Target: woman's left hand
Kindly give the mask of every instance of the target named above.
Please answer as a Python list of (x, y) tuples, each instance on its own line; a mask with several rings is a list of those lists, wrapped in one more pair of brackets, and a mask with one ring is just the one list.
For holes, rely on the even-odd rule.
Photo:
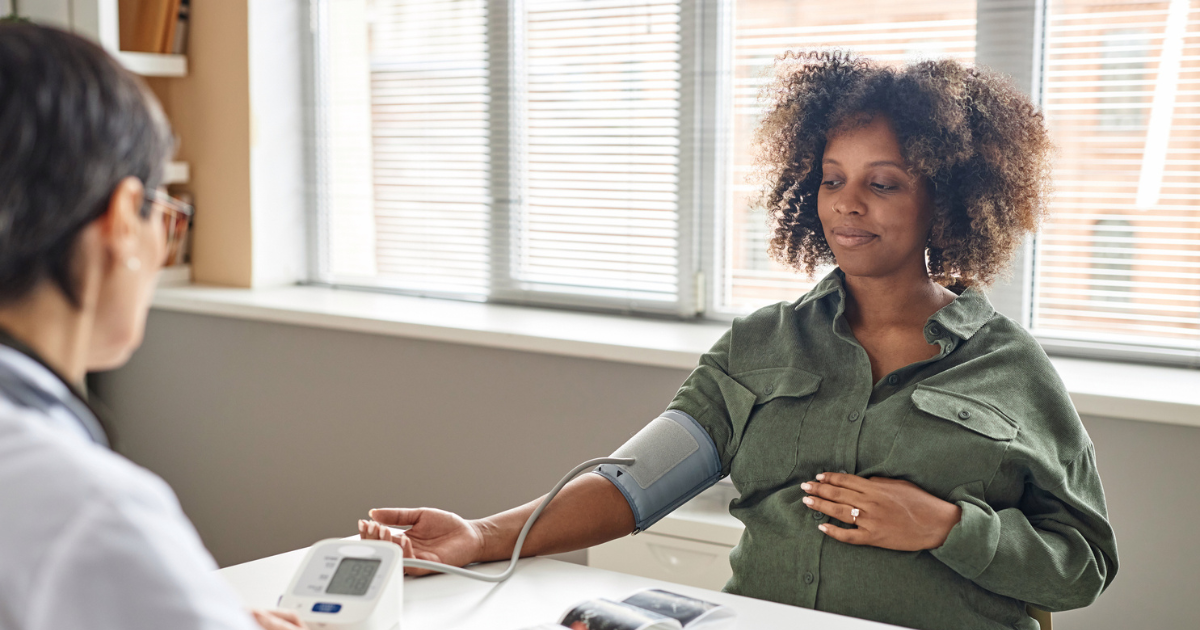
[[(961, 519), (961, 508), (934, 496), (908, 481), (877, 477), (867, 479), (854, 475), (838, 473), (823, 473), (816, 476), (816, 481), (801, 484), (801, 488), (813, 496), (805, 497), (804, 502), (809, 507), (846, 523), (853, 523), (858, 528), (841, 528), (828, 523), (818, 526), (826, 535), (845, 543), (905, 551), (933, 549), (941, 546), (954, 526)], [(858, 517), (852, 516), (851, 509), (859, 509)]]

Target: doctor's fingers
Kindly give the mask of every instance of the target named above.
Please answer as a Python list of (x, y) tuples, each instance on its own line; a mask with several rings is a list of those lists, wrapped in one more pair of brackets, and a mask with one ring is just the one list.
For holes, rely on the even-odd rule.
[(302, 622), (294, 613), (279, 611), (252, 610), (251, 612), (259, 626), (266, 630), (298, 630), (307, 628)]

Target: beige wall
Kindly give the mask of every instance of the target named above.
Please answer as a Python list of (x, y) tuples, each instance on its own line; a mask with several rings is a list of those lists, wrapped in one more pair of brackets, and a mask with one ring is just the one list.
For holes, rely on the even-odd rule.
[[(686, 375), (686, 371), (212, 317), (152, 311), (145, 344), (124, 369), (95, 378), (97, 396), (111, 407), (120, 451), (166, 478), (222, 566), (308, 545), (321, 537), (350, 535), (368, 508), (383, 505), (438, 506), (475, 518), (542, 494), (567, 469), (586, 458), (606, 455), (662, 409)], [(1094, 607), (1055, 615), (1057, 630), (1194, 627), (1199, 616), (1200, 552), (1200, 498), (1195, 489), (1200, 473), (1200, 429), (1099, 418), (1084, 419), (1095, 443), (1120, 546), (1121, 568), (1114, 584)]]
[(294, 283), (307, 275), (305, 254), (308, 183), (306, 175), (306, 128), (303, 67), (305, 4), (289, 0), (206, 0), (191, 7), (188, 53), (189, 71), (185, 78), (147, 80), (161, 100), (181, 142), (178, 158), (191, 164), (191, 180), (186, 186), (195, 196), (196, 213), (192, 254), (193, 279), (200, 283), (244, 287), (280, 286)]
[(247, 0), (206, 0), (192, 3), (189, 25), (189, 72), (186, 78), (152, 80), (152, 85), (160, 96), (181, 142), (179, 158), (191, 163), (191, 188), (197, 208), (193, 240), (193, 277), (197, 282), (249, 288), (252, 283), (251, 176), (251, 147), (254, 129), (251, 124), (249, 61), (249, 28)]

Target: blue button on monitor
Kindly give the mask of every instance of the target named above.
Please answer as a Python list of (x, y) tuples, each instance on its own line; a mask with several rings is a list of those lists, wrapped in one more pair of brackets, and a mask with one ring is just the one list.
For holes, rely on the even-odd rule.
[(312, 608), (312, 612), (325, 613), (335, 613), (339, 612), (343, 605), (336, 603), (315, 603)]

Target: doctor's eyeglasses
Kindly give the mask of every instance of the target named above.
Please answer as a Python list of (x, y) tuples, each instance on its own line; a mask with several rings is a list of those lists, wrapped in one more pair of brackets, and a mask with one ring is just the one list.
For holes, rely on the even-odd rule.
[(187, 233), (193, 212), (192, 206), (169, 195), (161, 190), (156, 190), (145, 200), (148, 204), (161, 206), (162, 210), (162, 222), (166, 237), (166, 253), (163, 262), (163, 267), (177, 264), (181, 247)]

